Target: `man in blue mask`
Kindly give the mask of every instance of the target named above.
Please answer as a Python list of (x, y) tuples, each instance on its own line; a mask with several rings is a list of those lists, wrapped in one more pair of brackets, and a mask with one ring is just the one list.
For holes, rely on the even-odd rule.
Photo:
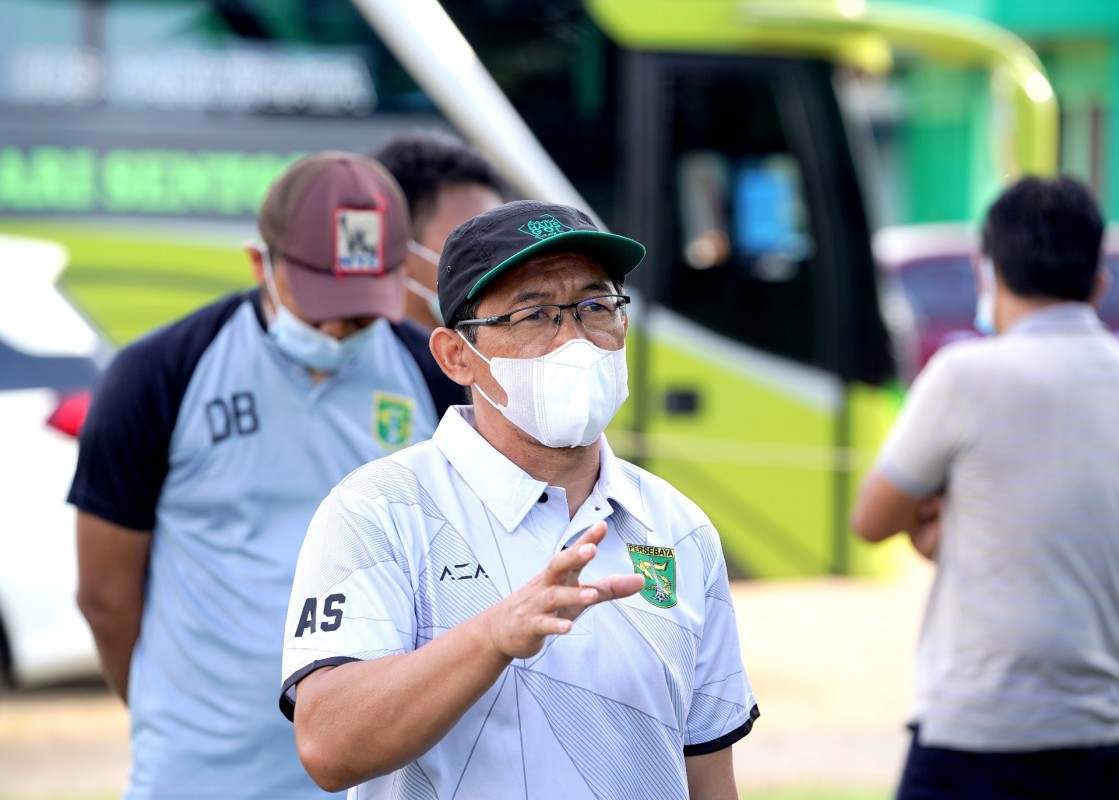
[(742, 663), (720, 537), (701, 510), (660, 479), (614, 456), (602, 432), (627, 395), (624, 341), (628, 327), (623, 279), (645, 256), (641, 243), (599, 230), (584, 213), (564, 205), (519, 200), (485, 212), (453, 230), (440, 257), (438, 289), (447, 324), (432, 333), (431, 348), (444, 371), (460, 385), (473, 387), (476, 402), (448, 410), (432, 439), (361, 468), (338, 485), (317, 512), (300, 555), (285, 634), (280, 708), (294, 721), (302, 759), (317, 783), (361, 798), (434, 797), (578, 799), (633, 797), (654, 773), (656, 797), (736, 799), (731, 746), (749, 732), (758, 712)]
[(412, 220), (412, 239), (405, 264), (407, 289), (406, 316), (429, 330), (443, 324), (436, 290), (436, 271), (440, 253), (450, 232), (468, 219), (501, 205), (508, 192), (494, 167), (478, 150), (451, 134), (432, 130), (416, 130), (393, 136), (372, 153), (397, 180), (407, 200)]
[(403, 263), (410, 237), (408, 211), (398, 185), (376, 160), (355, 154), (324, 152), (297, 161), (272, 185), (258, 217), (262, 243), (248, 247), (259, 288), (225, 298), (122, 349), (103, 377), (81, 435), (79, 460), (70, 496), (78, 510), (79, 604), (94, 634), (109, 684), (130, 707), (133, 761), (128, 798), (311, 798), (324, 796), (299, 764), (291, 729), (275, 712), (274, 680), (280, 669), (279, 645), (298, 549), (315, 508), (335, 483), (357, 466), (430, 437), (444, 408), (464, 395), (433, 363), (425, 331), (404, 321)]

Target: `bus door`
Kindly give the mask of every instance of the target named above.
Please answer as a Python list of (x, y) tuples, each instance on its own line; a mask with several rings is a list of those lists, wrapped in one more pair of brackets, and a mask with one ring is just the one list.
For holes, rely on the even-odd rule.
[(867, 463), (890, 415), (875, 411), (894, 368), (879, 310), (864, 203), (828, 63), (804, 59), (626, 51), (619, 71), (623, 112), (625, 231), (648, 245), (648, 258), (627, 285), (637, 296), (630, 335), (631, 399), (611, 436), (619, 451), (674, 484), (706, 511), (721, 533), (732, 575), (770, 577), (868, 570), (870, 555), (850, 539), (847, 521), (856, 470)]

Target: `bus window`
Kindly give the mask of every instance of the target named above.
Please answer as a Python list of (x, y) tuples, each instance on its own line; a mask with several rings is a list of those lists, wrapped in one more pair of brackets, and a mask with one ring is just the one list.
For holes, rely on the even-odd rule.
[(801, 263), (811, 255), (812, 241), (806, 229), (807, 211), (804, 201), (799, 163), (786, 154), (774, 154), (763, 158), (745, 160), (736, 172), (733, 196), (736, 253), (754, 260), (750, 271), (759, 279), (775, 282), (788, 280), (795, 276)]
[(676, 167), (669, 175), (677, 205), (671, 272), (664, 301), (667, 306), (702, 325), (735, 340), (803, 362), (814, 362), (815, 316), (796, 311), (811, 307), (816, 288), (812, 260), (815, 249), (800, 163), (792, 153), (781, 122), (773, 85), (761, 77), (727, 72), (714, 79), (708, 72), (680, 71), (673, 83), (669, 100), (674, 121), (669, 147)]
[(681, 154), (677, 164), (678, 208), (681, 245), (680, 257), (692, 269), (706, 269), (727, 265), (734, 256), (749, 261), (751, 273), (762, 280), (777, 282), (792, 279), (812, 250), (812, 241), (805, 227), (807, 219), (799, 167), (794, 160), (783, 154), (741, 160), (734, 168), (722, 154), (715, 151), (694, 151)]

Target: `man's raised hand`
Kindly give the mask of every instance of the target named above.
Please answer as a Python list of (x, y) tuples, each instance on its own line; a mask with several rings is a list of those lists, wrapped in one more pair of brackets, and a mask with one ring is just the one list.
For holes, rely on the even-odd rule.
[(515, 592), (486, 612), (492, 644), (506, 658), (528, 658), (539, 652), (548, 636), (567, 633), (572, 627), (572, 621), (588, 607), (596, 603), (622, 598), (638, 592), (644, 586), (644, 577), (638, 574), (612, 575), (591, 583), (581, 583), (580, 578), (582, 570), (596, 555), (598, 545), (605, 536), (607, 528), (605, 521), (589, 527), (573, 545), (551, 557), (544, 570)]

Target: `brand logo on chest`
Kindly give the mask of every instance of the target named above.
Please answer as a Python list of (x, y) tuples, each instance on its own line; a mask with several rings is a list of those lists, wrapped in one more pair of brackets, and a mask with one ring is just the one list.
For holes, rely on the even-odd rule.
[(454, 581), (458, 580), (489, 579), (489, 576), (480, 563), (465, 563), (446, 566), (444, 566), (438, 581), (450, 580)]

